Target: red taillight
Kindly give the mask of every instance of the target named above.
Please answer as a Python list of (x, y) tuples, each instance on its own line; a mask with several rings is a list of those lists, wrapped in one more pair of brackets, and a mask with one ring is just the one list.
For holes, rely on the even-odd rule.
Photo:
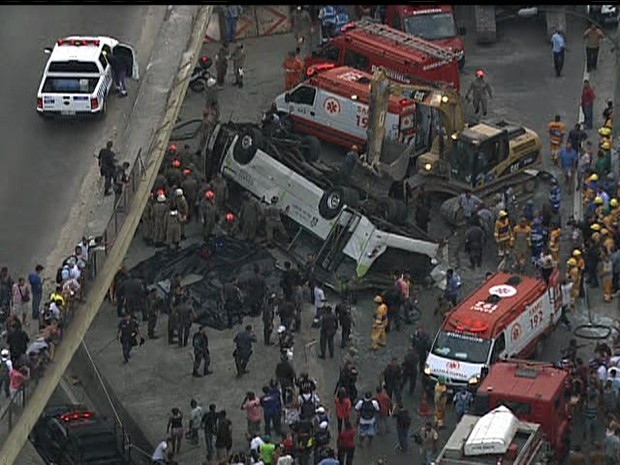
[(41, 98), (37, 98), (37, 108), (42, 109), (43, 109), (43, 99)]
[(91, 98), (90, 101), (90, 106), (91, 110), (95, 110), (99, 107), (99, 103), (97, 98)]

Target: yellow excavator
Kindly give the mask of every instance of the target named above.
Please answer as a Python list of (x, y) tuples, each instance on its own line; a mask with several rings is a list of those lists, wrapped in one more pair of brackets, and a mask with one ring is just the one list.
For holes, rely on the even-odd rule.
[(404, 85), (388, 82), (383, 71), (376, 71), (373, 76), (371, 87), (372, 110), (369, 120), (368, 158), (371, 163), (380, 161), (384, 151), (382, 133), (374, 128), (381, 124), (383, 112), (387, 110), (387, 99), (391, 93), (414, 100), (418, 105), (418, 116), (417, 127), (421, 137), (422, 150), (417, 152), (414, 174), (402, 180), (405, 192), (422, 187), (426, 193), (450, 197), (441, 206), (441, 215), (449, 222), (457, 225), (461, 220), (458, 205), (458, 195), (469, 190), (487, 202), (497, 192), (505, 192), (510, 186), (516, 195), (531, 195), (537, 188), (542, 158), (540, 137), (531, 129), (502, 120), (482, 121), (467, 127), (461, 97), (453, 89), (430, 85)]

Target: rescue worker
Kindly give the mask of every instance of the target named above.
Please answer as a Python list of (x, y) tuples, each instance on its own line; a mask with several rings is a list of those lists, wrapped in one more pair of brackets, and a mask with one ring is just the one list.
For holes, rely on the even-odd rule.
[(501, 260), (510, 253), (510, 246), (513, 236), (511, 223), (507, 213), (505, 210), (501, 210), (498, 215), (498, 218), (495, 224), (494, 236), (497, 246), (499, 259)]
[(475, 222), (470, 224), (465, 234), (465, 252), (468, 254), (471, 268), (480, 267), (482, 266), (482, 257), (483, 245), (485, 241), (485, 231)]
[(240, 88), (243, 88), (244, 64), (245, 66), (246, 55), (243, 44), (238, 44), (231, 55), (232, 60), (234, 69), (235, 81), (236, 82), (232, 83)]
[(321, 34), (322, 42), (325, 43), (334, 36), (336, 20), (336, 9), (331, 5), (324, 5), (319, 11), (318, 18), (321, 24)]
[(222, 176), (221, 172), (218, 172), (215, 177), (210, 183), (210, 188), (214, 194), (214, 200), (217, 211), (218, 216), (222, 214), (226, 203), (228, 199), (228, 188), (226, 180)]
[(278, 204), (279, 200), (277, 196), (273, 196), (270, 205), (266, 207), (264, 215), (265, 217), (265, 225), (267, 241), (268, 245), (273, 245), (274, 233), (278, 232), (287, 244), (290, 240), (287, 232), (282, 222), (281, 217), (282, 212)]
[(601, 230), (601, 234), (603, 242), (603, 250), (607, 252), (608, 253), (613, 253), (613, 250), (615, 250), (615, 240), (614, 238), (605, 227)]
[(171, 202), (171, 206), (178, 212), (179, 220), (181, 231), (181, 240), (186, 240), (185, 231), (185, 224), (188, 220), (189, 213), (189, 205), (187, 201), (181, 188), (177, 188), (175, 191), (175, 196)]
[(215, 78), (209, 77), (206, 82), (204, 90), (204, 96), (205, 100), (204, 105), (211, 107), (219, 111), (219, 92), (216, 86), (217, 82)]
[(180, 302), (176, 307), (177, 315), (177, 323), (178, 345), (180, 347), (186, 347), (188, 343), (188, 339), (193, 321), (195, 318), (194, 311), (187, 295), (182, 295)]
[(215, 57), (216, 77), (217, 83), (220, 87), (224, 85), (225, 78), (228, 68), (228, 55), (229, 51), (227, 42), (223, 41)]
[(606, 141), (602, 143), (602, 144), (597, 154), (597, 159), (594, 167), (595, 171), (600, 175), (598, 176), (604, 176), (610, 173), (611, 169), (611, 156), (610, 151), (612, 146), (610, 141)]
[(481, 108), (483, 117), (487, 115), (487, 100), (486, 95), (493, 99), (491, 87), (485, 79), (485, 75), (484, 70), (478, 69), (475, 74), (475, 78), (471, 83), (466, 93), (465, 99), (469, 102), (469, 96), (473, 94), (473, 103), (475, 114), (478, 115)]
[(275, 310), (277, 309), (277, 296), (275, 293), (271, 293), (267, 300), (267, 304), (263, 306), (262, 317), (263, 327), (264, 345), (273, 345), (270, 339), (274, 326), (274, 322), (273, 324)]
[(531, 247), (531, 237), (532, 229), (527, 223), (527, 219), (523, 216), (513, 230), (513, 247), (515, 254), (517, 272), (522, 273), (524, 272), (527, 261), (527, 257), (531, 255), (530, 249)]
[(551, 254), (555, 262), (559, 262), (560, 256), (560, 249), (561, 229), (557, 223), (553, 223), (551, 229), (549, 237), (549, 242), (548, 247)]
[(382, 296), (378, 295), (374, 297), (374, 301), (378, 306), (374, 317), (371, 337), (372, 341), (371, 350), (377, 350), (380, 346), (385, 347), (387, 340), (386, 330), (387, 324), (387, 315), (388, 309), (386, 304), (385, 304)]
[(549, 194), (549, 200), (553, 214), (558, 214), (560, 210), (561, 198), (561, 190), (557, 178), (553, 177), (551, 181), (551, 186)]
[(147, 297), (146, 307), (147, 317), (147, 333), (149, 339), (157, 339), (158, 337), (155, 333), (158, 317), (160, 309), (160, 302), (157, 296), (157, 289), (153, 288), (148, 291)]
[(248, 240), (253, 242), (256, 240), (257, 230), (260, 219), (261, 210), (259, 205), (253, 196), (246, 192), (243, 192), (243, 199), (239, 215), (240, 226), (244, 236)]
[(574, 308), (576, 301), (579, 296), (580, 283), (581, 279), (580, 273), (577, 265), (577, 261), (573, 256), (567, 260), (568, 269), (567, 272), (567, 281), (572, 283), (571, 294), (571, 307)]
[(611, 303), (614, 290), (613, 292), (613, 267), (611, 257), (611, 253), (605, 249), (601, 251), (600, 260), (601, 258), (601, 278), (603, 286), (603, 290), (604, 300), (607, 303)]
[(184, 177), (180, 187), (187, 202), (188, 206), (187, 222), (189, 222), (191, 218), (197, 216), (198, 197), (199, 185), (198, 180), (194, 174), (190, 169), (186, 168), (183, 172)]
[[(192, 376), (197, 377), (206, 376), (213, 373), (210, 369), (210, 357), (208, 337), (206, 333), (206, 326), (200, 326), (199, 330), (194, 334), (192, 342), (194, 353), (194, 359)], [(199, 373), (200, 366), (204, 359), (203, 375)]]
[(199, 216), (202, 227), (202, 233), (203, 239), (206, 243), (211, 236), (216, 223), (217, 210), (214, 201), (215, 193), (211, 190), (206, 190), (199, 204)]
[(248, 373), (247, 366), (252, 353), (252, 344), (257, 342), (256, 336), (254, 335), (252, 326), (248, 325), (243, 332), (238, 333), (235, 337), (234, 340), (236, 347), (233, 355), (237, 372), (237, 378), (244, 374)]
[(182, 165), (179, 159), (175, 158), (172, 162), (168, 169), (166, 170), (164, 174), (168, 184), (167, 188), (172, 189), (179, 186), (182, 180), (182, 173), (181, 169)]
[(341, 185), (345, 186), (345, 187), (349, 186), (351, 176), (354, 170), (358, 160), (359, 156), (359, 147), (353, 144), (343, 160), (340, 167), (340, 171)]
[[(204, 147), (207, 143), (209, 138), (215, 127), (219, 119), (219, 104), (217, 101), (217, 97), (208, 96), (203, 107), (202, 114), (203, 131), (201, 140), (200, 147)], [(206, 89), (211, 89), (216, 96), (217, 89), (215, 88), (216, 80), (212, 77), (207, 80)]]
[(235, 237), (239, 232), (239, 223), (237, 215), (231, 212), (227, 212), (222, 218), (219, 224), (220, 229), (224, 235), (231, 237)]
[(166, 217), (166, 244), (170, 250), (174, 247), (175, 251), (181, 248), (179, 244), (181, 240), (181, 224), (182, 220), (178, 212), (173, 205), (170, 205), (168, 214)]
[(532, 262), (536, 264), (538, 262), (546, 244), (548, 239), (548, 233), (545, 227), (543, 226), (541, 218), (536, 217), (532, 223), (531, 231), (530, 236), (531, 252), (531, 256)]
[(228, 328), (233, 328), (233, 322), (234, 316), (238, 318), (240, 324), (242, 324), (242, 317), (241, 308), (243, 304), (243, 296), (238, 284), (238, 277), (235, 276), (232, 281), (227, 282), (222, 286), (221, 297), (223, 305), (227, 318)]
[(155, 201), (153, 192), (151, 192), (148, 199), (144, 210), (142, 216), (141, 220), (142, 228), (142, 234), (144, 242), (148, 245), (153, 245), (154, 233), (154, 207)]
[(447, 404), (447, 397), (448, 399), (446, 381), (444, 376), (439, 376), (434, 390), (434, 401), (435, 409), (434, 414), (435, 424), (437, 428), (443, 428), (444, 424), (445, 412)]
[(325, 359), (326, 345), (329, 350), (330, 358), (334, 358), (334, 338), (338, 328), (338, 321), (336, 316), (332, 311), (331, 306), (326, 306), (321, 317), (320, 330), (320, 354), (318, 358)]
[(287, 57), (282, 64), (282, 68), (284, 69), (285, 73), (285, 90), (288, 91), (292, 89), (298, 85), (302, 80), (303, 75), (304, 65), (300, 58), (296, 55), (295, 51), (290, 51)]
[(341, 328), (341, 348), (345, 348), (346, 344), (349, 342), (350, 338), (352, 323), (351, 307), (350, 306), (346, 295), (341, 302), (337, 305), (335, 311), (338, 318), (338, 322)]
[(550, 151), (552, 158), (553, 162), (557, 165), (559, 164), (559, 153), (561, 149), (563, 144), (566, 131), (566, 126), (561, 120), (561, 116), (556, 114), (553, 121), (549, 124), (548, 129), (550, 144)]
[(312, 30), (312, 21), (308, 10), (300, 5), (298, 5), (293, 11), (291, 17), (291, 27), (298, 47), (302, 47), (306, 44), (310, 45), (310, 38)]
[(170, 210), (165, 194), (161, 193), (157, 197), (157, 203), (153, 207), (153, 212), (154, 232), (153, 239), (155, 247), (161, 247), (164, 243), (166, 239), (167, 216)]

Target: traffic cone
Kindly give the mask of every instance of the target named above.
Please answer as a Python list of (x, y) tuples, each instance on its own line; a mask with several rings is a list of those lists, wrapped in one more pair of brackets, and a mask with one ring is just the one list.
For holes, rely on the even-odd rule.
[(428, 400), (426, 392), (423, 392), (421, 402), (417, 412), (420, 416), (426, 417), (430, 417), (433, 416), (433, 412), (428, 403)]

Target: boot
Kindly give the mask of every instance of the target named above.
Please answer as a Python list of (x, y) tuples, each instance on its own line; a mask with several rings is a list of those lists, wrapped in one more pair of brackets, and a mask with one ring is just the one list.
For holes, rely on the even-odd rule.
[(193, 377), (202, 377), (202, 375), (195, 370), (194, 370), (192, 374)]

